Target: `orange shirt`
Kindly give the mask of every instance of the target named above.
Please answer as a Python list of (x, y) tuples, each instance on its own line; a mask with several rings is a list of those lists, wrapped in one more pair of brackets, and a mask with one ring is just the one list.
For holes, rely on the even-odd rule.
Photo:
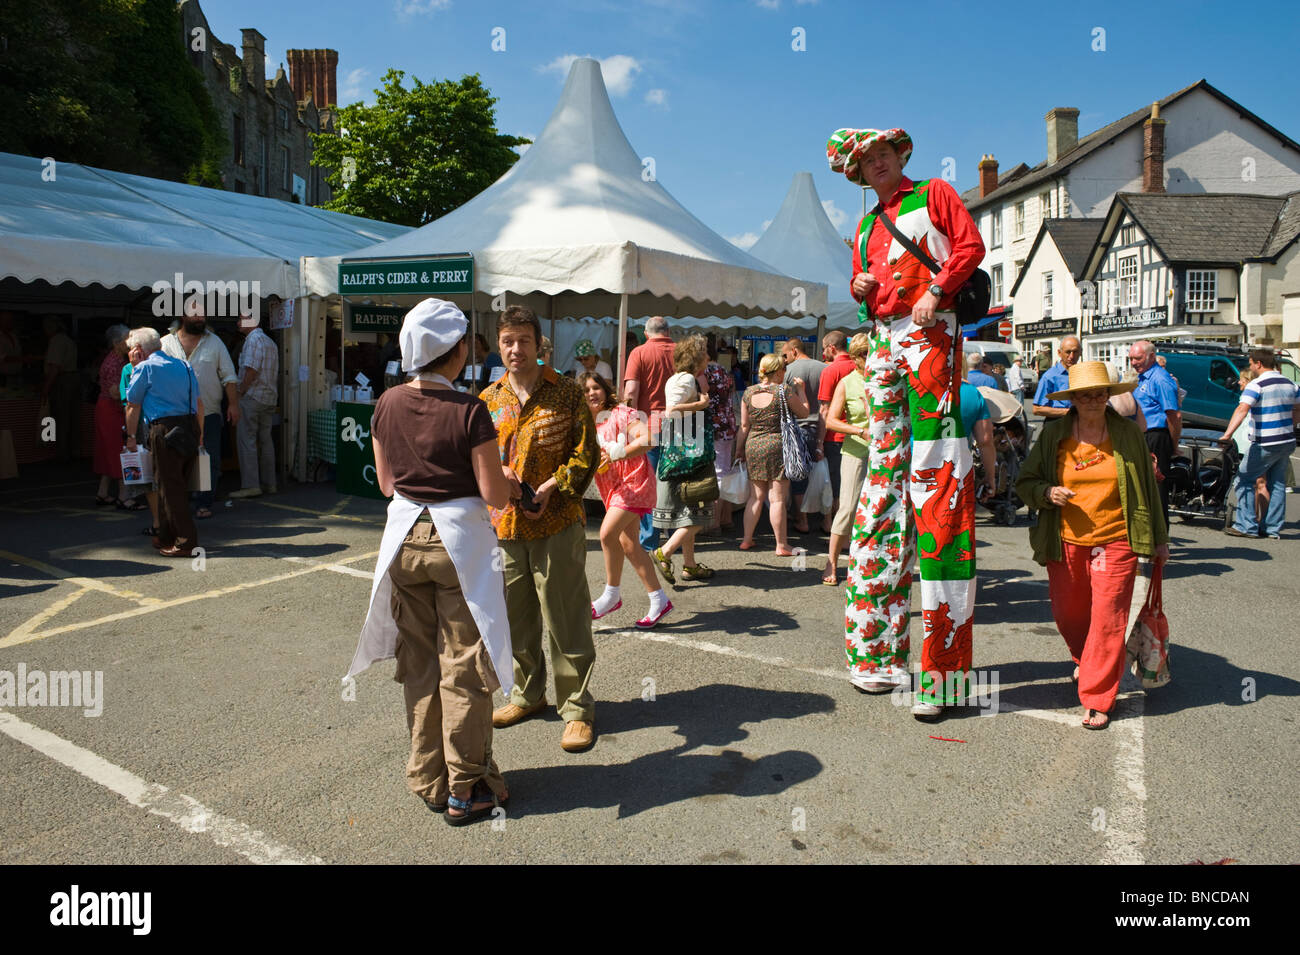
[(1127, 528), (1121, 504), (1113, 445), (1109, 435), (1098, 448), (1071, 437), (1061, 441), (1057, 456), (1057, 471), (1061, 478), (1059, 483), (1075, 495), (1062, 510), (1062, 540), (1078, 545), (1100, 545), (1127, 537)]

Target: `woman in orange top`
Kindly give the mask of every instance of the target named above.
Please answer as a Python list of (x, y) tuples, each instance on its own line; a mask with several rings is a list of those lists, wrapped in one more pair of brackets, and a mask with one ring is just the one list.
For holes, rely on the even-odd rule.
[(1129, 610), (1140, 555), (1154, 557), (1159, 565), (1168, 557), (1167, 535), (1150, 455), (1139, 427), (1108, 407), (1109, 397), (1134, 390), (1135, 382), (1112, 384), (1103, 362), (1080, 362), (1069, 369), (1069, 388), (1047, 396), (1051, 400), (1070, 400), (1072, 407), (1064, 416), (1046, 423), (1024, 466), (1016, 490), (1021, 499), (1041, 510), (1038, 525), (1030, 531), (1036, 561), (1047, 566), (1053, 615), (1073, 658), (1079, 698), (1085, 710), (1084, 726), (1095, 731), (1107, 727), (1123, 669)]

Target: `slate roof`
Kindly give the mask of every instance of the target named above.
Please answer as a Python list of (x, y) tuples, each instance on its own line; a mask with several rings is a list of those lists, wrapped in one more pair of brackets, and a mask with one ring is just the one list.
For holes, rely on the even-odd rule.
[(1116, 197), (1127, 207), (1142, 229), (1169, 263), (1238, 265), (1245, 260), (1264, 255), (1271, 242), (1279, 216), (1295, 196), (1260, 196), (1233, 194), (1177, 195), (1133, 193), (1123, 193)]
[[(972, 213), (989, 205), (1000, 201), (1028, 186), (1054, 178), (1062, 173), (1072, 165), (1120, 135), (1144, 122), (1150, 116), (1150, 104), (1139, 109), (1079, 139), (1075, 146), (1050, 166), (1045, 159), (1023, 175), (1004, 183), (1000, 175), (998, 188), (981, 199), (977, 186), (962, 193), (961, 198)], [(1300, 145), (1208, 83), (1204, 78), (1157, 101), (1162, 111), (1168, 105), (1199, 88), (1220, 100), (1246, 118), (1251, 120), (1292, 148), (1300, 151)]]
[(1045, 225), (1053, 240), (1076, 281), (1081, 279), (1090, 253), (1098, 238), (1105, 223), (1105, 218), (1063, 218), (1046, 220)]
[(1262, 253), (1262, 257), (1271, 259), (1275, 258), (1300, 236), (1300, 193), (1292, 193), (1287, 197), (1272, 234)]

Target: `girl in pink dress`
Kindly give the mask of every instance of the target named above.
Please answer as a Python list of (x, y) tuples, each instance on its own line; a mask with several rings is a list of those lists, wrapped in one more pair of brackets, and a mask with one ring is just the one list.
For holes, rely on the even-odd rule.
[(607, 511), (599, 532), (607, 578), (603, 593), (592, 604), (592, 619), (598, 619), (622, 607), (620, 584), (625, 556), (645, 586), (650, 600), (649, 613), (635, 624), (644, 630), (653, 627), (674, 608), (660, 587), (651, 559), (638, 540), (640, 518), (654, 509), (656, 497), (655, 475), (645, 455), (650, 447), (649, 429), (634, 410), (616, 403), (610, 383), (593, 371), (577, 375), (576, 382), (583, 391), (596, 422), (601, 453), (594, 481)]

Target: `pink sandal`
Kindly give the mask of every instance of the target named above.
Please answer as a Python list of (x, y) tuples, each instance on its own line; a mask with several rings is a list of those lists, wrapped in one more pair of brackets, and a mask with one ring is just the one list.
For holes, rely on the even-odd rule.
[(591, 610), (592, 616), (592, 620), (597, 620), (618, 610), (622, 607), (621, 598), (616, 604), (603, 614), (598, 614), (593, 603)]
[(661, 612), (657, 616), (653, 617), (648, 616), (636, 621), (636, 627), (643, 629), (649, 629), (654, 627), (670, 612), (674, 609), (670, 600)]

